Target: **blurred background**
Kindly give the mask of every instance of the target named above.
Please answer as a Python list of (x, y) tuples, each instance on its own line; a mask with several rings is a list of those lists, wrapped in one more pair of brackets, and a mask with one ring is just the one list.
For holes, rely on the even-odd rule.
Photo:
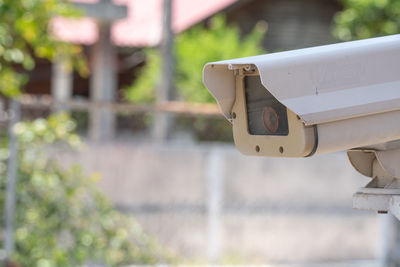
[(344, 152), (303, 159), (284, 159), (245, 157), (234, 148), (230, 124), (221, 114), (212, 97), (202, 83), (202, 67), (208, 62), (393, 34), (400, 32), (400, 0), (73, 0), (0, 0), (0, 126), (1, 134), (0, 165), (1, 259), (5, 266), (123, 266), (149, 264), (308, 266), (400, 266), (399, 225), (391, 216), (352, 209), (352, 194), (369, 181), (351, 167)]

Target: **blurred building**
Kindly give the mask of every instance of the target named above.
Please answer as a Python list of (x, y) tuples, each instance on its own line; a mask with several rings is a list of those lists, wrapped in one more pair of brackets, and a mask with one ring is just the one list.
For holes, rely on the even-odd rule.
[[(30, 75), (30, 79), (25, 91), (30, 94), (51, 94), (56, 103), (66, 102), (74, 98), (83, 98), (99, 104), (109, 104), (122, 99), (121, 89), (132, 84), (146, 59), (142, 48), (160, 46), (163, 33), (163, 0), (73, 0), (74, 4), (85, 12), (85, 17), (78, 19), (54, 18), (49, 29), (58, 40), (83, 45), (91, 71), (90, 77), (84, 78), (66, 68), (64, 62), (68, 59), (62, 55), (58, 56), (53, 64), (46, 60), (37, 59), (37, 65)], [(270, 52), (320, 45), (334, 42), (330, 29), (333, 16), (341, 7), (335, 0), (174, 0), (172, 7), (172, 30), (176, 35), (200, 23), (207, 25), (208, 20), (217, 13), (225, 14), (229, 23), (238, 25), (242, 34), (249, 33), (261, 20), (269, 28), (262, 42), (265, 49)], [(92, 141), (109, 140), (114, 138), (118, 123), (117, 118), (111, 109), (105, 107), (101, 110), (95, 109), (90, 110), (89, 123), (89, 136)]]
[[(135, 77), (135, 69), (143, 63), (145, 59), (141, 49), (145, 47), (155, 47), (160, 44), (162, 33), (162, 16), (163, 0), (150, 0), (146, 1), (136, 0), (120, 0), (116, 1), (106, 0), (74, 0), (78, 7), (82, 7), (90, 16), (77, 20), (62, 18), (55, 18), (51, 26), (51, 31), (57, 39), (83, 45), (93, 74), (96, 59), (94, 53), (95, 48), (102, 36), (101, 25), (104, 20), (111, 24), (110, 28), (109, 41), (116, 49), (116, 59), (113, 67), (117, 73), (118, 88), (131, 84)], [(201, 1), (175, 0), (173, 8), (173, 28), (175, 33), (181, 32), (223, 10), (238, 0), (209, 0)], [(51, 63), (47, 61), (38, 59), (36, 68), (31, 74), (30, 82), (27, 87), (27, 92), (35, 94), (48, 94), (51, 90)], [(75, 73), (73, 77), (73, 95), (89, 96), (90, 80), (81, 78)], [(125, 7), (125, 16), (118, 17), (118, 12), (123, 13), (123, 9), (118, 11), (113, 10), (121, 7)], [(116, 19), (106, 17), (116, 15)], [(109, 65), (113, 62), (108, 62), (104, 65)], [(93, 10), (98, 5), (97, 10)]]
[[(219, 12), (225, 13), (229, 22), (239, 26), (243, 34), (250, 32), (258, 21), (265, 21), (268, 26), (268, 31), (263, 41), (264, 48), (269, 52), (326, 44), (334, 42), (330, 32), (331, 21), (335, 13), (342, 8), (335, 0), (187, 0), (175, 0), (173, 11), (173, 30), (177, 33), (184, 31), (199, 23), (206, 21), (212, 16)], [(114, 0), (113, 6), (126, 7), (126, 17), (112, 21), (110, 37), (110, 41), (116, 48), (115, 70), (117, 74), (117, 88), (130, 85), (137, 75), (136, 69), (143, 64), (145, 59), (141, 51), (142, 47), (157, 46), (161, 41), (162, 7), (162, 0)], [(94, 18), (85, 17), (79, 21), (59, 18), (53, 21), (52, 30), (55, 36), (62, 40), (83, 45), (90, 64), (93, 70), (95, 61), (93, 50), (99, 39), (99, 21)], [(26, 88), (27, 93), (38, 94), (49, 94), (51, 90), (51, 76), (52, 70), (51, 63), (45, 60), (37, 59), (37, 66), (30, 76), (30, 81)], [(89, 97), (90, 79), (83, 79), (74, 72), (72, 80), (73, 95)], [(77, 2), (95, 6), (98, 1), (94, 0), (74, 0)], [(98, 13), (107, 14), (107, 8), (98, 8)]]
[(267, 22), (268, 30), (263, 42), (263, 46), (268, 52), (272, 52), (322, 45), (336, 42), (331, 34), (331, 24), (335, 13), (341, 10), (341, 6), (337, 0), (249, 0), (245, 1), (239, 1), (230, 7), (226, 12), (229, 22), (238, 24), (243, 33), (249, 33), (258, 21), (263, 20)]

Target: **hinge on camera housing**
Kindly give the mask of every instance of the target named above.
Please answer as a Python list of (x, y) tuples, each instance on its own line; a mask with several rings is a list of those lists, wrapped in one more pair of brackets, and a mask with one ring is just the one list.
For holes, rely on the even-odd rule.
[(228, 67), (229, 70), (233, 70), (235, 76), (238, 75), (258, 75), (258, 71), (255, 65), (253, 64), (229, 64)]

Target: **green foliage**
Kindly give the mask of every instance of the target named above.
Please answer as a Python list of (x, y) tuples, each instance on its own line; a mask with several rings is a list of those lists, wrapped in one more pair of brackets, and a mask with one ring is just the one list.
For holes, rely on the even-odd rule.
[[(175, 43), (176, 69), (175, 78), (176, 89), (179, 97), (186, 101), (197, 102), (213, 102), (214, 100), (204, 87), (202, 81), (202, 71), (203, 67), (207, 62), (239, 57), (251, 56), (263, 53), (263, 51), (260, 44), (265, 32), (265, 26), (259, 23), (250, 34), (242, 38), (237, 27), (227, 25), (223, 16), (216, 16), (211, 21), (210, 28), (208, 29), (201, 25), (199, 25), (177, 36)], [(160, 76), (160, 67), (161, 63), (160, 54), (154, 50), (146, 50), (147, 54), (147, 64), (134, 85), (126, 89), (125, 97), (132, 102), (150, 102), (154, 100), (154, 89), (157, 85), (158, 80)]]
[[(79, 137), (73, 133), (75, 126), (74, 122), (65, 114), (51, 116), (47, 119), (38, 119), (32, 122), (19, 123), (14, 127), (19, 141), (19, 152), (17, 194), (16, 225), (15, 235), (16, 239), (16, 251), (13, 259), (23, 266), (53, 267), (70, 266), (82, 266), (85, 262), (104, 263), (110, 266), (119, 266), (123, 264), (152, 264), (165, 261), (166, 257), (154, 240), (145, 235), (139, 225), (133, 219), (114, 210), (97, 187), (98, 175), (85, 176), (78, 165), (67, 169), (58, 165), (54, 157), (49, 156), (49, 145), (55, 144), (76, 146), (80, 144)], [(3, 148), (0, 152), (1, 161), (0, 200), (0, 211), (3, 215), (5, 193), (5, 166), (8, 155), (8, 150)], [(3, 216), (0, 220), (4, 226)]]
[(19, 94), (23, 85), (27, 80), (24, 74), (25, 72), (33, 69), (35, 64), (33, 56), (53, 60), (59, 54), (63, 54), (74, 55), (71, 64), (78, 68), (81, 74), (86, 74), (87, 70), (85, 66), (80, 47), (73, 45), (60, 42), (53, 39), (48, 33), (49, 25), (51, 18), (58, 15), (63, 16), (78, 16), (80, 13), (72, 9), (67, 0), (0, 0), (0, 92), (7, 96), (15, 96)]
[(400, 33), (400, 1), (396, 0), (341, 0), (345, 9), (337, 14), (334, 19), (334, 27), (333, 32), (334, 36), (341, 40), (346, 41), (357, 39), (361, 39), (393, 34)]
[(124, 91), (125, 98), (133, 102), (143, 102), (147, 103), (155, 101), (155, 89), (158, 84), (158, 78), (161, 73), (160, 65), (161, 67), (161, 57), (159, 52), (155, 49), (145, 49), (146, 58), (147, 60), (146, 67), (142, 68), (139, 73), (139, 77), (136, 81), (134, 85)]
[(238, 28), (227, 25), (223, 17), (218, 16), (213, 19), (209, 31), (200, 26), (196, 27), (184, 33), (177, 37), (177, 45), (176, 56), (177, 60), (176, 73), (177, 73), (176, 82), (177, 89), (184, 99), (188, 101), (201, 102), (213, 102), (214, 98), (204, 88), (202, 81), (202, 70), (205, 64), (209, 62), (240, 57), (252, 56), (263, 53), (260, 43), (262, 39), (265, 29), (261, 27), (256, 27), (249, 35), (241, 40)]

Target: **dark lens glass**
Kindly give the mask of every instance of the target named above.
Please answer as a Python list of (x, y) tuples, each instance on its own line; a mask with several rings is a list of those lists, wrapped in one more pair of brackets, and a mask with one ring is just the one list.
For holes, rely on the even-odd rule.
[(248, 125), (248, 130), (251, 135), (275, 135), (279, 136), (286, 135), (289, 133), (286, 107), (279, 102), (276, 98), (272, 96), (262, 84), (259, 76), (245, 76), (245, 89)]

